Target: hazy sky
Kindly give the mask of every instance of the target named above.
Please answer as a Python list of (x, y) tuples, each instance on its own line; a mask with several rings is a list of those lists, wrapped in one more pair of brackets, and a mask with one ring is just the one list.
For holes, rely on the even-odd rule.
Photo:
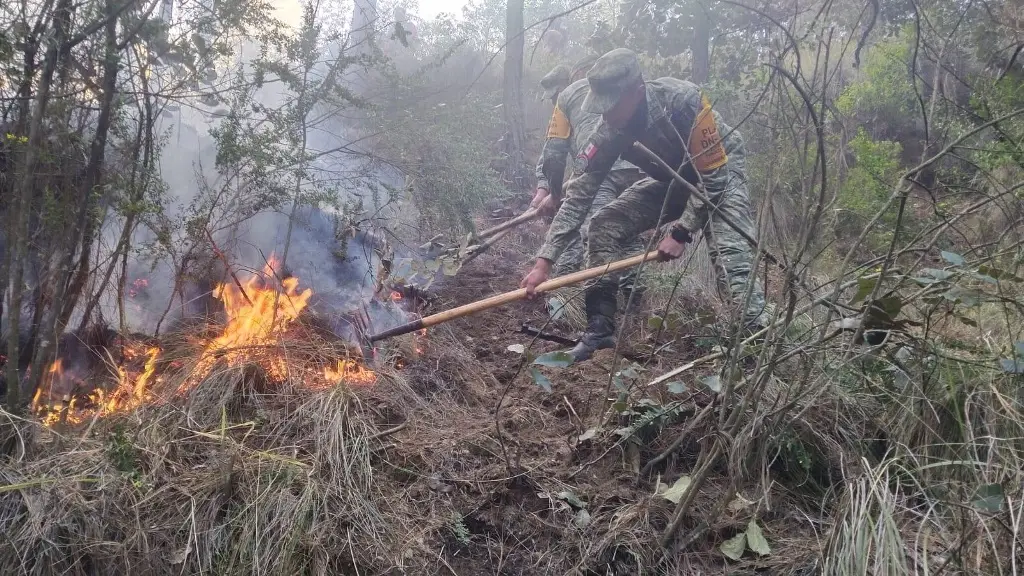
[(442, 12), (451, 12), (457, 16), (461, 16), (461, 10), (464, 5), (468, 3), (468, 0), (419, 0), (420, 8), (419, 10), (420, 16), (426, 19), (431, 19)]
[[(425, 19), (430, 20), (443, 12), (451, 12), (457, 17), (461, 16), (462, 7), (467, 4), (469, 0), (419, 0), (419, 15)], [(272, 0), (278, 11), (278, 16), (287, 23), (293, 26), (297, 26), (301, 17), (298, 0)]]

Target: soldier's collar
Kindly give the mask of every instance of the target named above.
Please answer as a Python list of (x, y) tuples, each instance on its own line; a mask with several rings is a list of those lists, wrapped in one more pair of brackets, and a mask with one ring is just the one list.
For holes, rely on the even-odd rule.
[(655, 97), (649, 84), (646, 84), (646, 101), (648, 110), (647, 117), (647, 129), (649, 130), (661, 124), (662, 120), (667, 119), (667, 114), (661, 102)]

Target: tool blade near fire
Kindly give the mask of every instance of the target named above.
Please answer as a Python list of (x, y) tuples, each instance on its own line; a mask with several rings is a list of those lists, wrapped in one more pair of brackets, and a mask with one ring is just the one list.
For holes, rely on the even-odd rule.
[[(368, 304), (364, 302), (356, 310), (339, 312), (350, 329), (340, 336), (336, 330), (323, 327), (309, 307), (315, 291), (302, 285), (302, 278), (285, 275), (278, 261), (271, 255), (262, 270), (251, 274), (243, 281), (230, 280), (215, 287), (213, 295), (223, 306), (225, 320), (211, 335), (186, 337), (187, 344), (162, 346), (155, 339), (116, 337), (103, 348), (91, 370), (80, 349), (69, 362), (64, 353), (52, 363), (32, 401), (32, 410), (45, 425), (78, 425), (97, 418), (182, 398), (220, 371), (232, 368), (256, 369), (270, 386), (291, 386), (312, 391), (324, 390), (340, 384), (356, 387), (374, 385), (379, 375), (371, 368), (379, 349), (369, 348), (370, 358), (365, 358), (364, 336), (375, 328), (369, 306), (386, 307), (405, 322), (423, 302), (417, 289), (408, 285), (389, 287)], [(415, 338), (414, 353), (422, 354), (426, 345), (425, 328)], [(106, 385), (95, 385), (95, 381), (114, 380)], [(400, 368), (404, 360), (398, 357), (394, 363)], [(146, 287), (146, 282), (137, 282), (132, 287)]]

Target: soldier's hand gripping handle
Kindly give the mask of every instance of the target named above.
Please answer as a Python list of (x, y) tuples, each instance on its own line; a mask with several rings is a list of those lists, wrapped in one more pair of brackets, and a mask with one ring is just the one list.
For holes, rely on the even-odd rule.
[(692, 240), (690, 233), (676, 222), (669, 226), (664, 235), (657, 248), (660, 260), (672, 260), (680, 257), (685, 252), (685, 248)]

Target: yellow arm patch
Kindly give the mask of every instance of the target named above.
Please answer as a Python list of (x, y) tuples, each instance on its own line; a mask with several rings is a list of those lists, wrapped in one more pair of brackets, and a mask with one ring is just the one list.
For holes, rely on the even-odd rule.
[(701, 172), (708, 172), (716, 169), (724, 165), (728, 159), (718, 130), (710, 104), (706, 96), (702, 96), (702, 108), (697, 116), (690, 133), (688, 148), (696, 169)]
[(558, 106), (556, 105), (549, 123), (546, 137), (551, 138), (568, 139), (571, 132), (571, 127), (568, 119)]

